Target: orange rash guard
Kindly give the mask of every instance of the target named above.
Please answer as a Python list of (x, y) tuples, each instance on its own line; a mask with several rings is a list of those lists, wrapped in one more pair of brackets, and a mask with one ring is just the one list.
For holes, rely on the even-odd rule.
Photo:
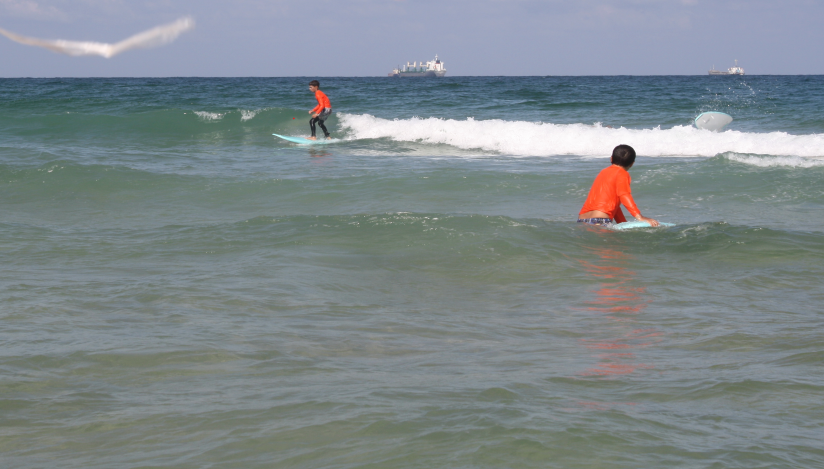
[(631, 179), (627, 170), (617, 165), (612, 165), (599, 173), (594, 182), (587, 198), (579, 214), (595, 210), (606, 213), (617, 222), (625, 222), (626, 218), (620, 208), (622, 203), (635, 218), (641, 214), (632, 197), (630, 187)]
[(320, 113), (323, 109), (332, 107), (329, 99), (325, 93), (320, 90), (316, 90), (315, 95), (319, 105), (312, 109), (312, 113)]

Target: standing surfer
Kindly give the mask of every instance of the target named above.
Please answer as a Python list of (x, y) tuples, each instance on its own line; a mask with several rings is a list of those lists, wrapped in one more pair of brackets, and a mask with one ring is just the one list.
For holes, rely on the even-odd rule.
[(628, 170), (633, 166), (636, 156), (635, 150), (627, 145), (620, 145), (614, 148), (611, 159), (611, 166), (601, 171), (594, 182), (587, 198), (578, 216), (578, 222), (596, 225), (608, 225), (613, 223), (613, 219), (618, 223), (626, 222), (626, 219), (620, 207), (622, 203), (637, 220), (644, 221), (655, 227), (660, 223), (656, 220), (642, 216), (632, 197), (630, 186), (631, 180)]
[(330, 140), (330, 134), (324, 124), (325, 120), (331, 115), (332, 109), (330, 101), (326, 94), (319, 89), (319, 82), (316, 80), (312, 80), (309, 84), (309, 89), (314, 93), (318, 103), (316, 107), (309, 111), (309, 114), (313, 116), (310, 121), (311, 135), (310, 140), (317, 140), (316, 135), (316, 122), (324, 132), (326, 138)]

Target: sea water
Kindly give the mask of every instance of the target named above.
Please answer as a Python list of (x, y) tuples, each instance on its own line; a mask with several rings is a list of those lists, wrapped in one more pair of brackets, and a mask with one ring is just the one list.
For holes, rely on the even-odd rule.
[[(441, 79), (323, 78), (320, 83), (336, 110), (326, 125), (340, 142), (315, 148), (290, 144), (270, 134), (309, 136), (308, 110), (316, 106), (306, 78), (214, 79), (5, 79), (0, 81), (0, 453), (3, 468), (598, 468), (762, 468), (824, 466), (824, 215), (824, 77), (708, 76), (704, 77), (449, 77)], [(631, 144), (640, 155), (631, 172), (634, 198), (645, 215), (677, 226), (616, 233), (574, 222), (592, 182), (617, 144)], [(702, 111), (724, 111), (736, 120), (715, 134), (690, 125)]]

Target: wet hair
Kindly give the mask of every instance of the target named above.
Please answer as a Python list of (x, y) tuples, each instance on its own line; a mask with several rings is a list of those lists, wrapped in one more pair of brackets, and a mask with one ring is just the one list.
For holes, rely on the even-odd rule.
[(636, 158), (636, 152), (631, 146), (623, 144), (615, 147), (612, 154), (611, 159), (612, 164), (618, 165), (628, 170), (634, 163)]
[(319, 88), (319, 82), (316, 80), (311, 80), (309, 84), (310, 86), (314, 86)]

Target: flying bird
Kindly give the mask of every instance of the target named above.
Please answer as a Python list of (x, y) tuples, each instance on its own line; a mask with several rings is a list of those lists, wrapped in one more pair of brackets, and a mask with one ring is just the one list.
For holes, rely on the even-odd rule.
[(98, 55), (108, 58), (131, 49), (155, 47), (172, 42), (182, 33), (194, 27), (194, 20), (188, 16), (174, 22), (139, 33), (115, 44), (91, 42), (60, 40), (47, 40), (22, 36), (5, 30), (0, 29), (1, 34), (18, 43), (46, 48), (55, 52), (66, 54), (71, 56)]

